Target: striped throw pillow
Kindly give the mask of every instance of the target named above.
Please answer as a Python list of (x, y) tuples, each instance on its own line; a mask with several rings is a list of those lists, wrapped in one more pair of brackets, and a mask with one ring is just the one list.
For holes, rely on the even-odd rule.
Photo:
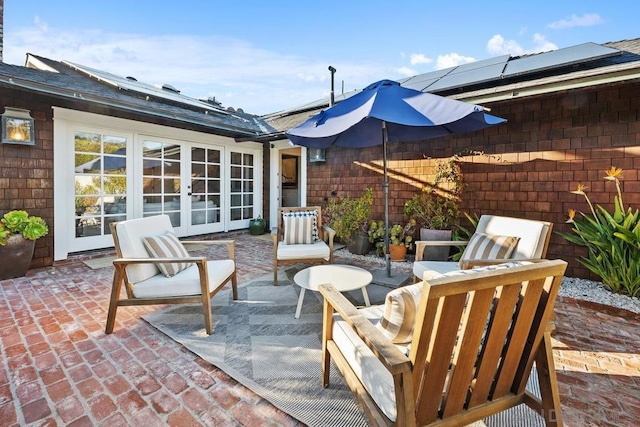
[[(174, 233), (167, 233), (163, 235), (143, 238), (143, 244), (152, 258), (183, 258), (191, 256), (190, 255)], [(156, 263), (158, 269), (167, 277), (172, 277), (194, 264), (187, 262), (177, 262), (175, 263)]]
[(460, 267), (463, 268), (465, 261), (474, 260), (492, 260), (509, 259), (514, 251), (520, 239), (519, 237), (494, 235), (489, 235), (481, 233), (474, 233), (470, 239), (468, 244), (461, 256), (460, 261)]
[(311, 244), (318, 239), (317, 216), (317, 211), (301, 211), (299, 212), (287, 212), (283, 213), (284, 233), (284, 244)]
[(420, 301), (423, 284), (423, 282), (398, 288), (386, 294), (384, 312), (377, 326), (382, 332), (387, 337), (395, 344), (406, 344), (411, 342), (416, 320), (417, 311)]

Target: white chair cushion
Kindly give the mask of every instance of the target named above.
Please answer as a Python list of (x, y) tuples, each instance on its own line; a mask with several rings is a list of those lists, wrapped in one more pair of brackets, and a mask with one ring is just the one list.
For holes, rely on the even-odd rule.
[(519, 237), (494, 235), (475, 232), (471, 237), (468, 244), (461, 256), (460, 263), (461, 269), (465, 261), (476, 260), (494, 260), (509, 259), (514, 251), (520, 239)]
[(276, 255), (278, 260), (305, 259), (310, 259), (312, 258), (330, 260), (330, 247), (321, 239), (310, 244), (286, 244), (282, 242), (278, 244), (277, 253)]
[(413, 265), (413, 274), (420, 279), (427, 280), (437, 277), (450, 272), (459, 270), (460, 268), (458, 262), (446, 261), (416, 261)]
[[(201, 288), (198, 268), (195, 264), (176, 275), (168, 278), (161, 274), (158, 274), (144, 281), (135, 284), (133, 288), (133, 293), (136, 298), (148, 298), (196, 295), (201, 295)], [(207, 262), (209, 286), (209, 292), (220, 285), (222, 282), (232, 274), (235, 268), (235, 264), (233, 260), (212, 260)]]
[[(385, 367), (340, 316), (336, 314), (334, 318), (333, 339), (345, 358), (376, 403), (390, 420), (395, 421), (397, 416), (395, 401), (395, 390), (392, 375), (384, 368)], [(383, 305), (361, 308), (359, 311), (375, 325), (379, 320), (383, 312)], [(404, 355), (407, 351), (407, 347), (395, 345)]]
[(549, 232), (549, 225), (547, 222), (518, 218), (488, 215), (482, 215), (479, 220), (476, 228), (476, 232), (492, 235), (499, 235), (519, 237), (520, 239), (515, 250), (511, 255), (511, 259), (536, 259), (541, 258), (545, 243), (545, 239)]
[[(130, 220), (116, 225), (116, 232), (118, 237), (119, 245), (123, 258), (141, 258), (145, 259), (150, 257), (143, 243), (143, 238), (145, 237), (162, 235), (169, 232), (174, 232), (170, 219), (167, 215), (158, 215), (156, 216), (148, 217)], [(159, 271), (155, 264), (136, 264), (126, 266), (127, 276), (128, 280), (132, 283), (140, 282), (148, 279), (158, 274)]]
[[(145, 237), (142, 242), (152, 258), (182, 258), (189, 257), (189, 253), (178, 239), (174, 233), (167, 233), (160, 236)], [(194, 263), (186, 262), (174, 263), (157, 263), (156, 265), (161, 272), (167, 277), (171, 277), (191, 266)]]

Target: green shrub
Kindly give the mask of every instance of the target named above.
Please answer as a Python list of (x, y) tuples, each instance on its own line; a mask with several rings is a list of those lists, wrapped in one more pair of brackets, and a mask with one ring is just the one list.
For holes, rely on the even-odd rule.
[(633, 211), (630, 206), (625, 211), (619, 179), (623, 170), (612, 166), (606, 173), (605, 180), (615, 182), (617, 194), (614, 198), (614, 208), (612, 213), (600, 205), (594, 206), (585, 192), (586, 188), (580, 184), (572, 193), (584, 196), (590, 208), (591, 213), (580, 213), (581, 217), (576, 217), (576, 211), (570, 208), (567, 223), (573, 224), (572, 233), (558, 233), (569, 242), (588, 248), (588, 255), (577, 260), (596, 275), (600, 277), (605, 286), (613, 292), (635, 297), (640, 296), (640, 215), (638, 210)]
[(373, 202), (373, 189), (367, 188), (361, 197), (356, 199), (346, 196), (338, 200), (330, 200), (327, 208), (327, 212), (329, 217), (328, 223), (331, 228), (336, 232), (336, 236), (341, 239), (344, 243), (348, 242), (350, 238), (358, 233), (366, 234), (368, 230), (371, 217)]

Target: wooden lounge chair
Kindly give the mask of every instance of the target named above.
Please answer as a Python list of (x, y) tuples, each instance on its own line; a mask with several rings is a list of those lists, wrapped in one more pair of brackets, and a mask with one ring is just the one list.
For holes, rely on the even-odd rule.
[[(170, 219), (167, 214), (118, 222), (110, 224), (111, 232), (114, 240), (117, 259), (113, 261), (115, 269), (105, 333), (109, 334), (113, 331), (118, 306), (186, 303), (201, 303), (203, 307), (205, 328), (207, 335), (213, 333), (211, 306), (211, 298), (229, 281), (232, 285), (233, 298), (237, 300), (237, 284), (235, 262), (235, 242), (231, 240), (207, 241), (178, 241), (174, 234)], [(187, 253), (181, 244), (216, 245), (225, 245), (228, 252), (228, 259), (209, 260), (205, 257), (193, 257)], [(127, 298), (119, 299), (123, 283), (125, 287)]]
[(480, 238), (490, 239), (497, 237), (514, 237), (517, 241), (507, 256), (495, 257), (501, 251), (479, 251), (469, 254), (471, 248), (467, 248), (460, 262), (448, 261), (426, 261), (422, 259), (426, 246), (465, 246), (470, 242), (464, 241), (416, 241), (416, 260), (413, 265), (414, 283), (426, 277), (432, 278), (448, 272), (480, 266), (504, 263), (505, 259), (518, 260), (532, 260), (545, 258), (554, 224), (550, 222), (492, 215), (482, 215), (479, 220), (474, 234), (471, 239), (477, 243)]
[[(523, 403), (533, 408), (549, 426), (562, 426), (561, 409), (551, 346), (552, 312), (567, 262), (556, 260), (530, 263), (514, 262), (504, 265), (464, 271), (397, 289), (388, 294), (383, 310), (372, 307), (357, 309), (329, 284), (319, 286), (324, 299), (322, 379), (325, 387), (329, 386), (330, 358), (334, 361), (374, 425), (420, 426), (425, 425), (449, 425), (462, 426)], [(541, 399), (525, 389), (535, 361), (540, 387)]]
[(272, 231), (273, 245), (273, 264), (274, 284), (277, 285), (278, 267), (283, 264), (292, 264), (301, 262), (312, 263), (333, 263), (333, 243), (335, 231), (322, 223), (322, 212), (320, 206), (313, 207), (283, 207), (278, 210), (278, 227)]

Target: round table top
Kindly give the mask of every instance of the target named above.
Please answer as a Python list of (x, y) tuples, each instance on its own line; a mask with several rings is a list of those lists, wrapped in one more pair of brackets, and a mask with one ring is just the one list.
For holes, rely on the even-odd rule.
[(372, 281), (373, 277), (370, 272), (362, 268), (349, 265), (331, 264), (324, 264), (312, 266), (298, 272), (294, 277), (294, 282), (298, 285), (306, 289), (317, 291), (320, 284), (325, 284), (330, 283), (340, 292), (355, 290), (365, 287)]

